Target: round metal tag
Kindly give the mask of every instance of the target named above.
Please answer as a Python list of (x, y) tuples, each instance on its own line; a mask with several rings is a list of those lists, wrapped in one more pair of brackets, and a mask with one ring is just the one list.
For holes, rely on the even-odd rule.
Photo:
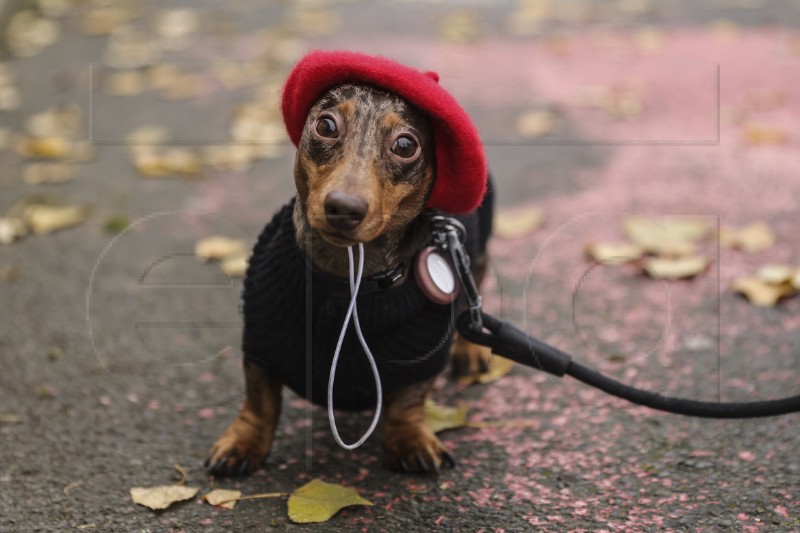
[(431, 246), (424, 249), (418, 254), (414, 263), (415, 276), (418, 284), (423, 292), (431, 301), (442, 305), (452, 303), (458, 297), (459, 289), (458, 280), (449, 260), (436, 248)]

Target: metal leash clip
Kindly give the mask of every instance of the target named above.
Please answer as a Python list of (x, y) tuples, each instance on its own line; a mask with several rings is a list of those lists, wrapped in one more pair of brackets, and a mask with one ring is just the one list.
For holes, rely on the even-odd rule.
[(482, 314), (481, 312), (482, 300), (470, 269), (470, 259), (463, 245), (466, 238), (466, 230), (461, 222), (453, 218), (438, 215), (431, 218), (431, 227), (433, 235), (433, 243), (444, 252), (449, 253), (455, 267), (458, 277), (465, 292), (469, 307), (470, 319), (470, 325), (473, 330), (481, 332), (483, 328)]

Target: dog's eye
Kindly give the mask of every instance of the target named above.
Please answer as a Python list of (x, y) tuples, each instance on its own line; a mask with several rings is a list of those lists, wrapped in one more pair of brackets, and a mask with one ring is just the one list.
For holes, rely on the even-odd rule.
[(413, 157), (417, 152), (417, 142), (409, 136), (399, 136), (394, 142), (391, 148), (392, 153), (400, 157), (405, 159)]
[(318, 119), (315, 128), (316, 132), (322, 137), (327, 138), (338, 138), (338, 128), (334, 119), (329, 115), (324, 115)]

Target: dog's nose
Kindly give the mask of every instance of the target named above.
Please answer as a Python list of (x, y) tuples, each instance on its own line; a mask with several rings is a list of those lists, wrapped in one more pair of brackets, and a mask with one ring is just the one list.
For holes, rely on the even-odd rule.
[(364, 219), (368, 210), (368, 204), (363, 198), (340, 191), (332, 191), (326, 197), (324, 206), (325, 210), (326, 218), (330, 226), (339, 230), (351, 230), (358, 226)]

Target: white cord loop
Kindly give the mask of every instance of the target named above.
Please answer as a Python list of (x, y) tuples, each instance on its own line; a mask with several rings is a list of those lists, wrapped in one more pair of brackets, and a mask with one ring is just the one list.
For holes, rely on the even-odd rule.
[[(354, 259), (352, 246), (348, 247), (349, 269), (349, 276), (351, 295), (351, 299), (337, 343), (332, 361), (328, 384), (327, 395), (328, 416), (330, 425), (335, 441), (344, 449), (353, 450), (362, 445), (374, 431), (377, 426), (380, 417), (382, 406), (382, 390), (379, 372), (373, 356), (365, 340), (360, 327), (356, 300), (363, 274), (364, 260), (364, 248), (363, 243), (359, 243), (359, 259), (357, 275), (354, 274)], [(370, 426), (358, 441), (352, 444), (347, 444), (341, 439), (336, 425), (333, 407), (333, 394), (336, 370), (345, 335), (351, 318), (353, 318), (356, 332), (372, 370), (376, 389), (377, 398), (375, 412)]]

